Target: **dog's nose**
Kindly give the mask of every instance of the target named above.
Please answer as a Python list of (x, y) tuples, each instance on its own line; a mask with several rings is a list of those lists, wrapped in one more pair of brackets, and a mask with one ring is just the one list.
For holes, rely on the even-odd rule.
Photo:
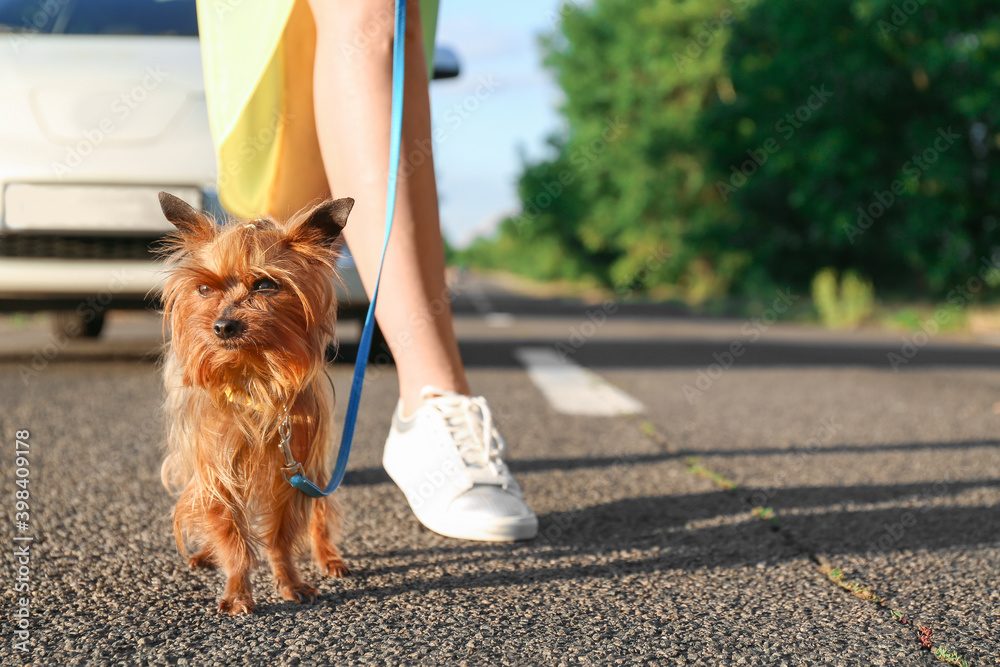
[(223, 340), (231, 339), (241, 331), (242, 324), (239, 320), (228, 318), (220, 318), (214, 323), (213, 330), (217, 337)]

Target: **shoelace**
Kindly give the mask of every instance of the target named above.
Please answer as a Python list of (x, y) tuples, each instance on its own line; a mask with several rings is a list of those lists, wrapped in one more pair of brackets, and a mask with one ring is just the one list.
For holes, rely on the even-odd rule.
[(484, 398), (455, 395), (436, 395), (426, 397), (433, 401), (433, 406), (441, 412), (449, 431), (451, 437), (464, 461), (470, 465), (486, 466), (495, 477), (506, 473), (506, 467), (502, 459), (505, 449), (505, 443), (494, 433), (491, 412)]

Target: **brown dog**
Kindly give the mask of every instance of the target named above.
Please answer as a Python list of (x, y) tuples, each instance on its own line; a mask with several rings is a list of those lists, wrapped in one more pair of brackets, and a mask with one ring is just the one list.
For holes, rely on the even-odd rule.
[(189, 560), (190, 567), (221, 566), (228, 578), (218, 611), (233, 614), (254, 612), (250, 575), (262, 549), (270, 560), (277, 589), (285, 600), (314, 601), (318, 590), (301, 580), (294, 558), (305, 542), (306, 525), (315, 561), (326, 575), (342, 577), (349, 573), (334, 542), (339, 528), (339, 511), (332, 497), (313, 499), (288, 484), (283, 477), (279, 427), (290, 424), (292, 453), (310, 479), (322, 487), (327, 482), (333, 391), (324, 371), (324, 353), (334, 333), (336, 306), (334, 286), (337, 242), (354, 202), (351, 198), (327, 201), (282, 223), (269, 219), (220, 223), (174, 196), (160, 192), (163, 215), (178, 228), (166, 241), (167, 277), (163, 295), (165, 326), (169, 325), (171, 339), (164, 370), (169, 424), (166, 456), (161, 473), (166, 487), (180, 493), (174, 512), (174, 534), (182, 555), (188, 540), (200, 548)]

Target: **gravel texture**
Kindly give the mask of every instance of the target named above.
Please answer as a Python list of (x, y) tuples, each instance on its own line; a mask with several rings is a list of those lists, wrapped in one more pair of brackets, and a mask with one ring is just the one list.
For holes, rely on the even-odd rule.
[[(508, 458), (541, 522), (540, 538), (526, 543), (492, 545), (446, 539), (421, 528), (379, 465), (381, 447), (395, 400), (395, 371), (376, 368), (366, 390), (349, 479), (340, 493), (348, 520), (342, 545), (353, 577), (324, 581), (310, 564), (303, 569), (322, 592), (313, 606), (285, 602), (272, 591), (265, 567), (254, 576), (259, 613), (251, 617), (218, 617), (214, 611), (223, 583), (219, 572), (190, 572), (174, 546), (170, 525), (171, 499), (158, 482), (161, 388), (155, 361), (61, 357), (24, 383), (16, 357), (0, 364), (0, 431), (3, 435), (2, 493), (13, 521), (15, 430), (30, 428), (30, 535), (29, 652), (16, 650), (14, 526), (1, 557), (5, 575), (0, 663), (41, 665), (432, 664), (936, 665), (941, 663), (918, 643), (915, 625), (929, 626), (936, 645), (946, 645), (977, 665), (1000, 664), (1000, 536), (999, 375), (995, 350), (971, 346), (952, 353), (955, 366), (916, 363), (900, 374), (875, 363), (886, 347), (831, 347), (819, 362), (798, 344), (774, 345), (747, 364), (735, 363), (692, 403), (682, 392), (727, 344), (691, 346), (683, 341), (650, 341), (605, 359), (596, 340), (579, 357), (648, 407), (645, 416), (607, 418), (573, 418), (554, 412), (509, 356), (515, 344), (498, 333), (474, 342), (473, 388), (488, 397), (509, 444)], [(883, 606), (853, 596), (821, 574), (818, 563), (830, 563), (886, 600)], [(339, 365), (332, 372), (341, 397), (347, 394), (349, 370)], [(774, 521), (755, 517), (754, 507), (773, 508)], [(890, 610), (903, 612), (912, 623), (900, 624)]]

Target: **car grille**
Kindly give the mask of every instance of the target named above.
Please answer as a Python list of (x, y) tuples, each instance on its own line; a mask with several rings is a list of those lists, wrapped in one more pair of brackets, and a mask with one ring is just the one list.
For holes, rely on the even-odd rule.
[(160, 239), (147, 237), (79, 237), (44, 235), (19, 235), (0, 235), (0, 257), (84, 259), (145, 260), (154, 259), (154, 254)]

